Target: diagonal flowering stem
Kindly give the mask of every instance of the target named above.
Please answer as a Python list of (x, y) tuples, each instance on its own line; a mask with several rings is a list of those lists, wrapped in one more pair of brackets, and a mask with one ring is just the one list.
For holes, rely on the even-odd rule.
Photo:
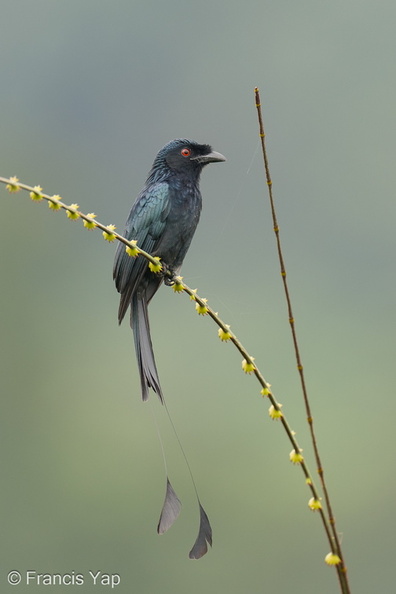
[[(82, 219), (85, 229), (101, 229), (104, 239), (109, 242), (119, 241), (125, 245), (127, 253), (132, 257), (142, 256), (148, 260), (149, 266), (153, 273), (159, 273), (166, 277), (166, 284), (171, 286), (176, 293), (184, 292), (195, 302), (197, 314), (209, 316), (218, 327), (218, 335), (221, 340), (231, 342), (243, 357), (242, 368), (245, 373), (254, 375), (261, 386), (261, 395), (268, 398), (271, 404), (269, 414), (272, 419), (280, 421), (293, 449), (290, 454), (290, 461), (294, 464), (300, 466), (312, 496), (308, 503), (311, 510), (319, 513), (330, 546), (331, 552), (324, 558), (327, 564), (336, 566), (339, 574), (341, 570), (341, 558), (338, 547), (335, 547), (331, 524), (324, 512), (320, 501), (320, 497), (307, 466), (300, 447), (286, 418), (268, 383), (257, 366), (254, 359), (230, 328), (208, 304), (206, 299), (199, 296), (196, 289), (192, 289), (185, 284), (181, 276), (175, 276), (155, 257), (141, 249), (134, 240), (129, 241), (115, 231), (115, 225), (104, 225), (97, 221), (95, 213), (84, 214), (76, 204), (66, 205), (59, 196), (45, 194), (40, 186), (30, 186), (22, 183), (15, 177), (8, 178), (0, 177), (0, 183), (6, 184), (6, 187), (11, 194), (23, 190), (28, 191), (33, 201), (47, 201), (49, 208), (55, 211), (65, 210), (69, 219), (74, 220)], [(346, 594), (350, 591), (343, 587), (342, 592)]]
[[(15, 177), (6, 178), (0, 176), (0, 182), (6, 185), (7, 190), (12, 194), (22, 190), (29, 192), (32, 200), (37, 202), (45, 200), (52, 211), (65, 210), (68, 218), (72, 220), (82, 219), (85, 228), (101, 230), (104, 239), (109, 242), (119, 241), (125, 245), (126, 252), (132, 257), (142, 256), (148, 260), (148, 266), (153, 273), (159, 273), (167, 278), (165, 284), (170, 285), (176, 293), (185, 292), (195, 303), (197, 313), (201, 315), (208, 315), (219, 328), (218, 335), (221, 340), (231, 342), (243, 357), (242, 368), (245, 373), (254, 375), (261, 386), (261, 395), (267, 397), (271, 403), (269, 414), (272, 419), (280, 421), (293, 449), (290, 454), (290, 462), (300, 466), (312, 496), (308, 503), (311, 510), (319, 513), (331, 550), (325, 558), (327, 564), (336, 566), (343, 594), (349, 594), (349, 588), (346, 575), (346, 569), (342, 561), (341, 550), (335, 530), (334, 519), (331, 512), (328, 519), (322, 507), (319, 494), (316, 488), (294, 434), (279, 404), (270, 388), (271, 386), (266, 380), (256, 364), (254, 359), (230, 328), (208, 304), (206, 299), (198, 295), (196, 289), (192, 289), (185, 284), (181, 276), (175, 276), (161, 263), (159, 258), (153, 256), (140, 248), (135, 240), (129, 241), (115, 231), (116, 227), (112, 225), (104, 225), (96, 220), (96, 214), (84, 214), (77, 204), (66, 205), (59, 196), (45, 194), (40, 186), (31, 186), (22, 183)], [(323, 484), (323, 473), (318, 472)], [(294, 321), (290, 323), (294, 328)], [(327, 490), (325, 499), (327, 504)]]
[(92, 213), (86, 214), (79, 210), (79, 206), (76, 204), (66, 205), (61, 199), (59, 195), (50, 195), (43, 193), (41, 186), (32, 186), (19, 182), (18, 178), (14, 177), (6, 178), (0, 176), (0, 183), (6, 184), (7, 190), (11, 193), (15, 193), (20, 190), (24, 190), (30, 193), (32, 200), (37, 202), (42, 200), (46, 200), (50, 208), (55, 211), (62, 209), (66, 211), (68, 218), (72, 220), (76, 220), (80, 218), (84, 221), (85, 228), (90, 229), (98, 229), (102, 230), (104, 238), (111, 243), (116, 239), (122, 243), (129, 249), (128, 254), (133, 257), (140, 254), (146, 258), (152, 265), (151, 269), (155, 272), (159, 272), (162, 268), (159, 264), (159, 258), (152, 255), (138, 247), (136, 241), (129, 241), (119, 234), (115, 232), (116, 227), (113, 225), (104, 225), (96, 220), (96, 215)]

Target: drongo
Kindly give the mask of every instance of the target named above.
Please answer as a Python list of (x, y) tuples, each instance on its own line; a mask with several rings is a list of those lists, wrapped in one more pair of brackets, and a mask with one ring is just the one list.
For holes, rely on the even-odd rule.
[[(196, 229), (200, 216), (202, 201), (199, 185), (200, 173), (207, 163), (225, 161), (225, 157), (212, 149), (209, 145), (185, 139), (175, 139), (167, 144), (158, 152), (145, 184), (133, 205), (126, 222), (124, 237), (130, 240), (136, 240), (139, 247), (153, 255), (161, 258), (166, 270), (173, 274), (178, 274)], [(121, 294), (118, 315), (118, 319), (120, 324), (130, 306), (130, 322), (133, 332), (143, 400), (147, 399), (151, 387), (163, 403), (163, 395), (156, 366), (150, 334), (148, 311), (148, 304), (160, 286), (164, 277), (149, 271), (147, 260), (143, 257), (133, 258), (126, 253), (124, 244), (119, 242), (115, 258), (113, 273), (117, 290)]]

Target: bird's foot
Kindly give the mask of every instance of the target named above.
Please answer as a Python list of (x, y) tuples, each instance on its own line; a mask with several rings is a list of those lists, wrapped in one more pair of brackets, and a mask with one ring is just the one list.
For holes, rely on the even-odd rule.
[(162, 267), (161, 271), (157, 274), (163, 278), (164, 284), (168, 286), (172, 286), (175, 282), (175, 278), (176, 274), (174, 270), (169, 266), (166, 263), (162, 262)]

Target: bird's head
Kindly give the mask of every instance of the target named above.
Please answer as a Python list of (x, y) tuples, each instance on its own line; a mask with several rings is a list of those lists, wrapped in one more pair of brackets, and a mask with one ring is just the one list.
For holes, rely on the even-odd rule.
[(194, 141), (183, 139), (175, 139), (163, 147), (159, 152), (154, 162), (153, 169), (165, 166), (173, 171), (188, 174), (196, 174), (198, 176), (204, 165), (213, 162), (221, 162), (226, 160), (223, 155), (212, 150), (211, 146), (204, 144), (200, 144)]

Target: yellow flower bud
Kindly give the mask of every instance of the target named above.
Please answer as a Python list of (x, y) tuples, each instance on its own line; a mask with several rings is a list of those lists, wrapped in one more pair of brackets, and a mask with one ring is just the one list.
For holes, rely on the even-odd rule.
[(293, 464), (300, 464), (304, 459), (303, 455), (301, 454), (302, 450), (299, 450), (298, 454), (294, 449), (290, 452), (289, 456), (290, 460)]
[(206, 306), (207, 299), (202, 299), (202, 300), (204, 304), (202, 306), (201, 304), (197, 302), (196, 305), (196, 310), (199, 315), (204, 315), (208, 313), (208, 309)]
[(267, 386), (260, 391), (262, 392), (260, 392), (263, 397), (268, 396), (271, 394), (270, 388), (271, 386), (272, 385), (267, 382), (266, 385)]
[(34, 186), (33, 191), (30, 192), (30, 198), (34, 201), (40, 201), (43, 199), (42, 192), (42, 187), (38, 185), (36, 186)]
[(282, 405), (278, 403), (276, 408), (275, 409), (274, 405), (271, 405), (269, 409), (269, 416), (274, 420), (279, 420), (283, 415), (282, 411), (280, 410), (282, 406)]
[(55, 211), (60, 210), (61, 208), (61, 206), (59, 202), (61, 199), (62, 198), (58, 195), (54, 195), (49, 199), (48, 204), (49, 208)]
[(112, 224), (107, 226), (108, 231), (103, 231), (102, 235), (106, 241), (113, 242), (116, 238), (116, 237), (113, 232), (116, 228), (116, 226)]
[(311, 510), (316, 511), (322, 509), (322, 505), (319, 499), (313, 497), (309, 500), (308, 505)]
[(178, 276), (174, 278), (174, 283), (172, 286), (173, 291), (177, 293), (178, 292), (183, 292), (184, 288), (182, 281), (183, 277), (179, 276)]
[(340, 564), (342, 562), (341, 561), (340, 557), (336, 554), (332, 552), (331, 552), (326, 555), (325, 560), (326, 563), (331, 566)]
[(125, 250), (127, 254), (131, 257), (137, 257), (139, 254), (140, 253), (136, 246), (137, 244), (137, 240), (131, 240), (132, 246), (126, 246)]
[(252, 373), (256, 368), (253, 363), (254, 359), (255, 358), (251, 357), (251, 362), (248, 362), (245, 358), (242, 362), (242, 368), (245, 373)]
[(230, 340), (231, 336), (231, 332), (229, 330), (230, 326), (226, 325), (227, 330), (226, 331), (221, 328), (219, 328), (218, 333), (218, 335), (221, 341), (226, 341)]
[(67, 210), (66, 213), (68, 218), (72, 220), (75, 220), (79, 218), (80, 216), (81, 215), (77, 212), (74, 211), (77, 211), (79, 209), (79, 205), (74, 203), (70, 205), (70, 208), (74, 210)]
[(15, 176), (9, 177), (10, 183), (6, 185), (6, 189), (11, 193), (15, 193), (21, 190), (21, 189), (18, 182), (19, 182), (19, 179)]
[[(95, 221), (88, 221), (84, 219), (83, 223), (84, 227), (90, 230), (94, 229), (96, 226), (96, 225)], [(94, 219), (96, 216), (96, 214), (94, 213), (88, 213), (87, 215), (90, 219)]]
[(156, 273), (160, 272), (162, 268), (162, 264), (160, 262), (160, 257), (157, 256), (153, 258), (158, 262), (155, 264), (150, 261), (148, 265), (151, 272)]

